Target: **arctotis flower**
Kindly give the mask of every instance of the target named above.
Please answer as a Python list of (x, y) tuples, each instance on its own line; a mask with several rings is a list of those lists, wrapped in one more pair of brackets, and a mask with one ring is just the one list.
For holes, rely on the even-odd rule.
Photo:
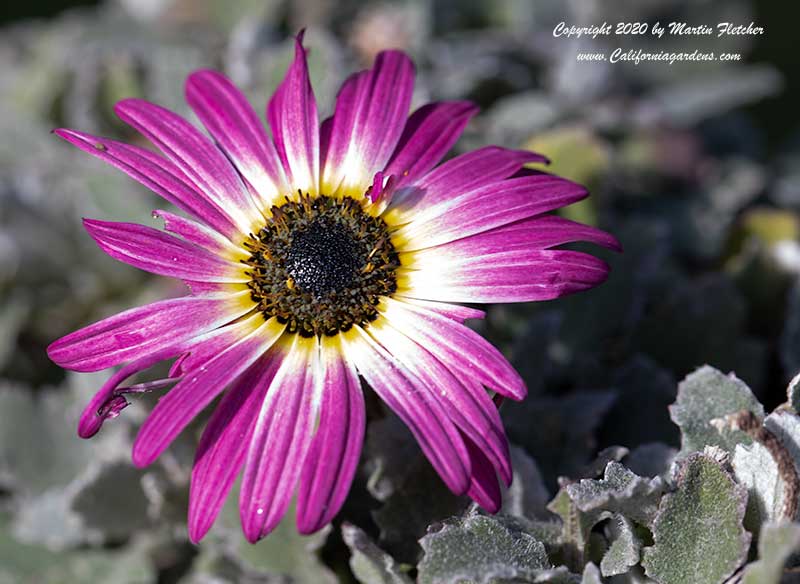
[(173, 386), (158, 402), (140, 429), (133, 448), (133, 462), (140, 467), (152, 463), (197, 414), (222, 394), (200, 440), (191, 479), (189, 533), (195, 542), (206, 534), (241, 471), (240, 509), (244, 533), (251, 542), (265, 536), (279, 523), (296, 493), (297, 529), (308, 534), (330, 522), (342, 505), (356, 470), (366, 425), (362, 380), (409, 427), (427, 458), (453, 493), (467, 494), (491, 513), (501, 504), (498, 478), (507, 484), (512, 480), (507, 442), (492, 394), (519, 400), (527, 393), (523, 381), (499, 351), (463, 323), (484, 316), (481, 310), (456, 304), (547, 300), (596, 286), (607, 277), (608, 267), (594, 256), (557, 247), (580, 239), (615, 249), (618, 245), (609, 234), (547, 213), (586, 197), (586, 189), (566, 179), (522, 168), (542, 155), (490, 146), (441, 162), (477, 109), (467, 101), (426, 104), (409, 116), (415, 69), (405, 54), (390, 51), (379, 54), (372, 69), (352, 75), (341, 88), (333, 116), (320, 124), (301, 37), (297, 38), (295, 59), (265, 111), (272, 137), (239, 90), (219, 72), (199, 71), (187, 78), (186, 99), (214, 141), (184, 119), (157, 105), (133, 98), (116, 104), (116, 113), (164, 154), (65, 128), (55, 132), (65, 140), (124, 171), (187, 214), (155, 210), (166, 231), (136, 224), (86, 220), (84, 227), (106, 253), (137, 268), (185, 281), (190, 294), (125, 311), (61, 338), (48, 348), (51, 359), (68, 370), (93, 371), (122, 365), (90, 402), (79, 423), (79, 435), (88, 438), (126, 405), (124, 380), (162, 361), (175, 359), (168, 378), (133, 388)]

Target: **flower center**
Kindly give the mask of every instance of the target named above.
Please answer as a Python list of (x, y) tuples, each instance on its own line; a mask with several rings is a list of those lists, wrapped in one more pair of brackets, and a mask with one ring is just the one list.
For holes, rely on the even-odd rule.
[(244, 262), (249, 269), (251, 297), (265, 318), (275, 317), (287, 326), (287, 330), (307, 337), (324, 334), (333, 335), (351, 328), (354, 324), (365, 325), (378, 317), (377, 306), (382, 296), (389, 296), (396, 291), (396, 270), (399, 265), (398, 255), (391, 243), (386, 222), (366, 213), (358, 202), (351, 198), (336, 199), (325, 196), (313, 198), (302, 194), (299, 201), (288, 201), (272, 208), (272, 219), (255, 235), (251, 235), (244, 245), (251, 254)]

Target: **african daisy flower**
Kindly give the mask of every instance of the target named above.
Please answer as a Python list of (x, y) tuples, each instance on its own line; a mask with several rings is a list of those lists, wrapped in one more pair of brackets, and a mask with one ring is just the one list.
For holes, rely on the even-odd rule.
[(165, 231), (136, 224), (85, 220), (85, 228), (107, 254), (140, 269), (184, 280), (190, 294), (122, 312), (57, 340), (48, 349), (51, 359), (64, 368), (88, 372), (121, 365), (88, 405), (79, 422), (79, 435), (88, 438), (126, 405), (124, 380), (162, 361), (175, 358), (168, 379), (137, 385), (151, 389), (174, 383), (145, 420), (133, 445), (133, 462), (140, 467), (151, 464), (199, 412), (223, 394), (201, 436), (192, 473), (188, 523), (191, 540), (199, 541), (210, 527), (241, 470), (240, 510), (244, 534), (254, 543), (279, 523), (296, 492), (297, 527), (308, 534), (330, 522), (342, 505), (356, 470), (366, 425), (361, 379), (404, 421), (447, 486), (494, 513), (501, 503), (498, 478), (508, 485), (511, 479), (508, 445), (492, 394), (519, 400), (527, 393), (523, 381), (497, 349), (463, 324), (466, 319), (483, 317), (483, 311), (455, 304), (546, 300), (595, 286), (607, 277), (608, 266), (589, 254), (552, 248), (581, 239), (615, 249), (618, 243), (604, 232), (546, 213), (587, 196), (584, 187), (552, 175), (522, 169), (526, 163), (545, 160), (534, 153), (489, 146), (439, 164), (477, 109), (461, 101), (426, 104), (408, 117), (415, 69), (407, 56), (394, 50), (379, 54), (372, 69), (354, 75), (341, 87), (333, 116), (320, 125), (301, 36), (297, 38), (294, 60), (266, 110), (272, 138), (240, 91), (220, 73), (200, 70), (187, 78), (186, 99), (214, 141), (175, 113), (137, 98), (118, 102), (115, 113), (163, 151), (163, 157), (142, 148), (64, 128), (55, 132), (70, 143), (121, 169), (193, 218), (158, 209)]

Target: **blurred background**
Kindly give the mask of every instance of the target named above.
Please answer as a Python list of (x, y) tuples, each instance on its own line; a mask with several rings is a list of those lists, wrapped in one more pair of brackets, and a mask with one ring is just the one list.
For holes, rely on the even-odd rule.
[[(385, 48), (403, 48), (418, 65), (415, 105), (438, 99), (472, 99), (483, 108), (455, 149), (459, 152), (490, 143), (534, 149), (552, 158), (552, 171), (590, 186), (593, 197), (564, 211), (567, 216), (608, 229), (623, 241), (625, 254), (600, 253), (614, 266), (609, 281), (596, 290), (550, 303), (490, 307), (487, 320), (474, 325), (508, 354), (528, 382), (529, 400), (503, 406), (517, 474), (505, 511), (554, 495), (558, 476), (577, 476), (599, 449), (620, 444), (642, 459), (668, 457), (680, 437), (667, 412), (680, 379), (704, 363), (738, 374), (770, 409), (785, 400), (785, 385), (800, 368), (800, 137), (798, 56), (792, 5), (764, 0), (622, 0), (613, 2), (546, 0), (401, 0), (369, 3), (352, 0), (189, 0), (29, 1), (0, 6), (0, 492), (0, 583), (69, 583), (355, 582), (352, 562), (366, 561), (373, 540), (413, 573), (425, 527), (464, 508), (467, 503), (448, 494), (396, 419), (387, 415), (371, 421), (361, 469), (344, 510), (332, 527), (307, 539), (297, 535), (291, 518), (261, 544), (249, 547), (239, 534), (237, 509), (232, 504), (200, 547), (188, 543), (185, 526), (187, 482), (201, 420), (153, 467), (140, 472), (129, 464), (130, 441), (155, 396), (141, 398), (90, 442), (76, 438), (77, 414), (108, 374), (67, 374), (46, 359), (45, 346), (65, 333), (122, 309), (182, 292), (180, 286), (110, 260), (81, 229), (81, 216), (156, 225), (149, 212), (162, 203), (132, 180), (60, 141), (49, 130), (62, 126), (139, 142), (112, 114), (112, 103), (124, 97), (141, 96), (189, 116), (183, 97), (184, 77), (197, 67), (218, 67), (243, 88), (260, 111), (281, 79), (292, 55), (290, 36), (305, 26), (313, 83), (323, 116), (330, 113), (339, 83)], [(766, 29), (761, 36), (553, 38), (553, 27), (561, 21), (580, 26), (605, 22), (753, 23)], [(736, 63), (580, 63), (577, 53), (627, 49), (731, 52), (743, 57)]]

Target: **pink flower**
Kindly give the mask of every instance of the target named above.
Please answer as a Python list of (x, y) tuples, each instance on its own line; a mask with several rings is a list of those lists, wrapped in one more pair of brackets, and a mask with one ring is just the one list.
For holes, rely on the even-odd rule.
[(142, 148), (61, 128), (57, 135), (127, 173), (193, 218), (156, 210), (167, 232), (136, 224), (85, 220), (86, 229), (107, 254), (143, 270), (185, 280), (191, 294), (128, 310), (59, 339), (47, 349), (52, 360), (69, 370), (92, 371), (122, 365), (90, 402), (79, 423), (79, 435), (89, 437), (127, 404), (121, 382), (163, 360), (177, 358), (169, 374), (175, 385), (159, 401), (139, 431), (132, 453), (136, 466), (150, 465), (201, 410), (225, 392), (202, 435), (192, 475), (189, 516), (190, 539), (198, 542), (210, 528), (238, 474), (244, 467), (240, 501), (243, 530), (251, 542), (265, 536), (278, 524), (297, 491), (297, 526), (305, 534), (329, 523), (343, 503), (356, 470), (366, 425), (360, 376), (409, 427), (426, 455), (453, 493), (466, 493), (491, 513), (501, 505), (498, 477), (508, 485), (511, 473), (506, 436), (489, 391), (518, 401), (526, 395), (525, 384), (499, 351), (462, 323), (484, 312), (455, 304), (545, 300), (593, 287), (607, 278), (608, 266), (589, 254), (553, 248), (582, 239), (617, 250), (616, 240), (605, 233), (546, 213), (586, 197), (585, 188), (556, 176), (522, 169), (524, 164), (544, 158), (531, 152), (486, 147), (439, 164), (477, 110), (470, 102), (444, 102), (425, 105), (408, 117), (414, 81), (414, 66), (403, 52), (381, 52), (372, 69), (350, 77), (340, 90), (334, 115), (320, 125), (300, 34), (294, 61), (267, 108), (271, 139), (253, 109), (227, 78), (213, 71), (198, 71), (187, 79), (186, 98), (215, 141), (172, 112), (137, 98), (117, 103), (116, 113), (163, 151), (164, 158)]

